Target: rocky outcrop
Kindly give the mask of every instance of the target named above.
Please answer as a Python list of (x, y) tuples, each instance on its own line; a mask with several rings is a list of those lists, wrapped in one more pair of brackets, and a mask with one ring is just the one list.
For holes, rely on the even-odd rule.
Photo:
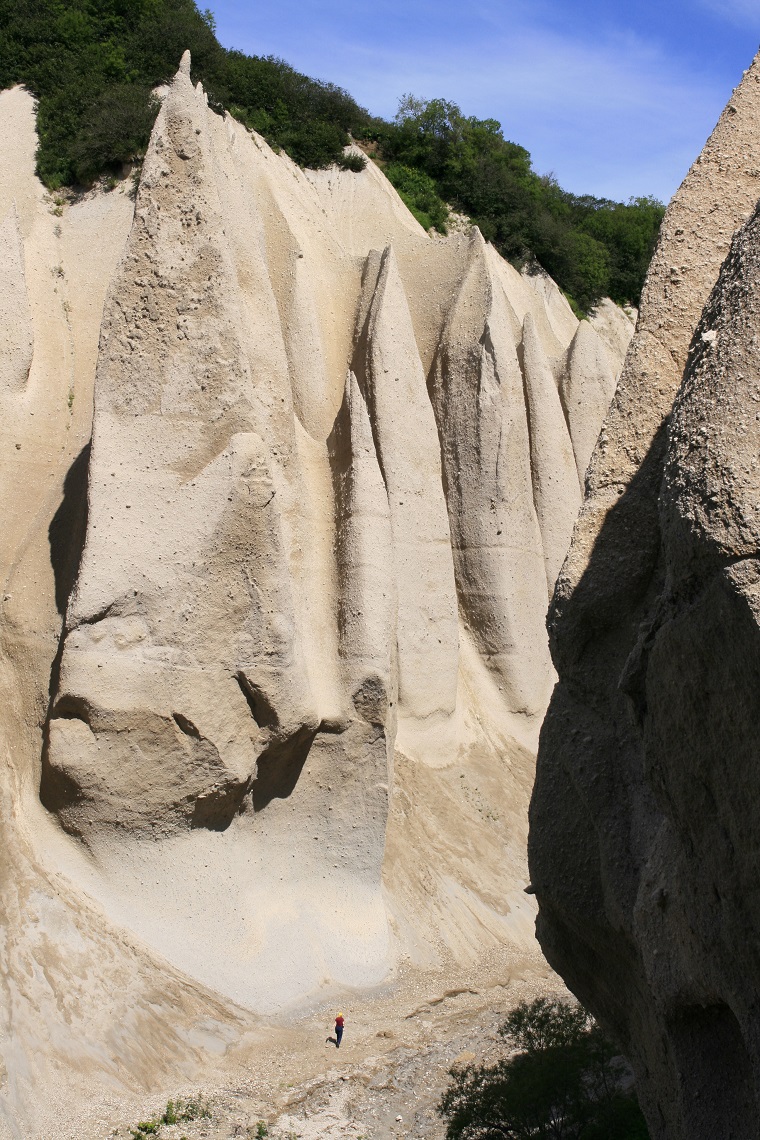
[[(165, 1007), (150, 994), (166, 989), (182, 1023), (166, 1039), (165, 1073), (195, 1013), (215, 1021), (209, 1050), (250, 1030), (250, 1010), (266, 1014), (348, 987), (356, 994), (389, 978), (399, 962), (426, 970), (473, 963), (509, 946), (522, 961), (533, 952), (531, 903), (523, 895), (526, 811), (535, 736), (554, 679), (545, 630), (547, 582), (561, 566), (580, 492), (573, 422), (584, 422), (584, 448), (602, 423), (604, 398), (573, 368), (573, 412), (564, 413), (560, 390), (580, 324), (549, 277), (520, 275), (476, 231), (435, 241), (423, 231), (373, 163), (362, 173), (300, 170), (233, 119), (212, 113), (185, 57), (157, 118), (134, 203), (130, 183), (62, 206), (48, 200), (34, 177), (33, 102), (21, 90), (0, 94), (3, 153), (16, 157), (0, 167), (1, 257), (5, 270), (0, 317), (19, 316), (0, 347), (0, 475), (7, 493), (0, 502), (0, 644), (2, 837), (0, 892), (35, 889), (78, 953), (57, 962), (41, 949), (37, 921), (9, 903), (0, 933), (17, 941), (0, 974), (8, 998), (0, 1035), (0, 1107), (27, 1135), (38, 1089), (86, 1051), (89, 1086), (144, 1087), (146, 1066), (127, 1029), (122, 1043), (107, 1036), (124, 1011), (102, 995), (141, 960), (143, 973), (126, 992), (139, 1015), (134, 1032), (155, 1038)], [(73, 1030), (60, 1026), (38, 1059), (39, 1010), (66, 1004), (69, 986), (82, 1010)], [(633, 326), (614, 306), (603, 326), (626, 343)], [(195, 998), (182, 1003), (162, 980), (162, 962)], [(99, 978), (90, 1008), (80, 979)], [(203, 1069), (204, 1047), (197, 1047), (191, 1072)]]
[(755, 830), (758, 664), (757, 552), (758, 310), (760, 303), (760, 224), (755, 209), (760, 190), (756, 156), (760, 103), (760, 60), (755, 61), (670, 206), (644, 292), (639, 323), (617, 391), (587, 474), (587, 494), (549, 614), (552, 651), (560, 677), (543, 727), (531, 813), (530, 868), (539, 904), (538, 934), (544, 951), (581, 999), (616, 1033), (636, 1069), (641, 1097), (653, 1138), (758, 1136), (757, 937)]

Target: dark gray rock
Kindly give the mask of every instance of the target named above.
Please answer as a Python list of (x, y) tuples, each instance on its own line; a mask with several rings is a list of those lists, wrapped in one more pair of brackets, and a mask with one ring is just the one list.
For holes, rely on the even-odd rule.
[(537, 930), (543, 950), (577, 995), (619, 1039), (633, 1064), (652, 1137), (674, 1140), (760, 1136), (760, 885), (756, 818), (760, 795), (760, 448), (760, 217), (753, 212), (760, 190), (754, 161), (760, 121), (760, 66), (756, 59), (667, 213), (621, 383), (589, 468), (586, 499), (548, 617), (551, 645), (560, 678), (543, 728), (531, 812), (530, 867), (540, 909)]

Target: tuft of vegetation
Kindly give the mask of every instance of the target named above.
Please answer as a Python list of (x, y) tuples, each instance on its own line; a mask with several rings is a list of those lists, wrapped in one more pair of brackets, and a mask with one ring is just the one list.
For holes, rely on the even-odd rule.
[(367, 164), (367, 160), (364, 155), (354, 152), (350, 152), (341, 157), (338, 164), (342, 169), (358, 173), (364, 170)]
[(410, 211), (426, 230), (434, 229), (446, 235), (449, 211), (443, 200), (439, 197), (435, 183), (431, 177), (423, 171), (397, 162), (391, 162), (385, 167), (384, 172)]
[(146, 1136), (158, 1134), (161, 1126), (161, 1122), (158, 1117), (150, 1120), (138, 1123), (134, 1128), (130, 1130), (133, 1140), (139, 1140)]
[(89, 184), (105, 174), (109, 187), (130, 163), (139, 168), (159, 106), (151, 91), (173, 77), (184, 49), (191, 51), (193, 79), (202, 81), (214, 110), (224, 109), (304, 167), (321, 168), (334, 164), (358, 173), (367, 162), (360, 154), (343, 152), (352, 137), (360, 140), (378, 159), (409, 209), (425, 228), (446, 232), (449, 205), (473, 220), (501, 254), (518, 267), (542, 266), (564, 291), (577, 314), (587, 314), (604, 294), (622, 305), (637, 305), (664, 208), (651, 197), (621, 203), (568, 193), (550, 176), (539, 176), (526, 149), (506, 139), (498, 121), (465, 116), (454, 102), (403, 96), (393, 122), (373, 118), (339, 86), (309, 78), (275, 57), (257, 57), (224, 48), (217, 40), (212, 12), (200, 11), (193, 0), (0, 0), (0, 88), (23, 83), (38, 100), (37, 173), (49, 189)]
[(164, 1113), (160, 1116), (138, 1123), (135, 1127), (130, 1129), (133, 1140), (144, 1140), (145, 1136), (159, 1135), (163, 1126), (190, 1122), (201, 1119), (209, 1119), (211, 1115), (211, 1110), (208, 1102), (200, 1093), (197, 1097), (188, 1099), (180, 1098), (168, 1101)]
[(452, 1080), (437, 1109), (447, 1122), (446, 1140), (550, 1140), (648, 1140), (647, 1127), (634, 1095), (626, 1064), (590, 1016), (581, 1006), (542, 998), (516, 1007), (499, 1030), (517, 1052), (493, 1065), (470, 1065), (450, 1070)]

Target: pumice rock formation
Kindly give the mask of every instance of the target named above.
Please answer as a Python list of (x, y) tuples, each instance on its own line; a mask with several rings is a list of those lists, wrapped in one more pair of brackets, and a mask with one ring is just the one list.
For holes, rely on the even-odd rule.
[(542, 729), (531, 815), (529, 865), (539, 904), (537, 935), (549, 960), (583, 1001), (617, 1035), (636, 1070), (639, 1092), (653, 1138), (758, 1137), (758, 938), (756, 832), (758, 726), (758, 497), (760, 257), (758, 126), (760, 122), (760, 57), (731, 99), (707, 144), (668, 209), (644, 292), (637, 331), (587, 474), (587, 493), (549, 613), (550, 643), (560, 678)]
[(544, 708), (552, 680), (538, 623), (546, 591), (543, 550), (531, 476), (531, 455), (523, 380), (517, 356), (514, 331), (520, 326), (504, 290), (494, 276), (481, 235), (475, 230), (469, 240), (470, 250), (463, 282), (446, 322), (431, 376), (431, 394), (438, 424), (462, 618), (474, 638), (487, 665), (503, 683), (506, 699), (515, 711), (531, 713)]
[(0, 386), (7, 391), (18, 391), (25, 386), (31, 367), (34, 337), (25, 278), (23, 247), (15, 204), (0, 227), (0, 270), (5, 286), (0, 297), (0, 332), (4, 345), (0, 366)]
[(586, 379), (576, 317), (548, 277), (520, 275), (473, 231), (435, 241), (422, 230), (373, 163), (363, 172), (303, 171), (232, 119), (211, 112), (186, 59), (163, 99), (134, 200), (128, 184), (56, 207), (34, 177), (34, 107), (23, 89), (0, 93), (0, 257), (4, 270), (0, 307), (0, 545), (1, 937), (9, 948), (0, 963), (0, 1138), (41, 1136), (46, 1113), (71, 1114), (106, 1086), (114, 1095), (249, 1062), (272, 1014), (428, 971), (470, 967), (498, 950), (522, 964), (532, 956), (533, 903), (524, 896), (526, 816), (536, 734), (553, 679), (544, 624), (549, 582), (560, 566), (580, 494), (588, 441), (597, 435), (633, 326), (622, 310), (601, 305)]

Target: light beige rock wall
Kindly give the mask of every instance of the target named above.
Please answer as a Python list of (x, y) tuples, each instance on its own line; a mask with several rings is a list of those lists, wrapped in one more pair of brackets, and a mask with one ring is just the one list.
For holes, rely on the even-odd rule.
[(542, 618), (546, 588), (543, 547), (536, 512), (523, 376), (519, 366), (514, 334), (517, 319), (503, 290), (493, 273), (482, 237), (476, 230), (471, 237), (467, 270), (445, 325), (431, 377), (431, 394), (438, 422), (461, 614), (487, 664), (500, 682), (505, 705), (517, 713), (539, 712), (548, 698), (551, 677), (544, 649)]
[[(408, 958), (424, 969), (477, 960), (489, 946), (530, 946), (532, 903), (523, 896), (526, 803), (532, 773), (531, 746), (553, 679), (545, 632), (547, 550), (540, 523), (556, 490), (563, 520), (579, 495), (578, 470), (558, 390), (579, 323), (549, 278), (521, 276), (474, 232), (434, 241), (421, 230), (380, 172), (302, 171), (234, 121), (211, 113), (185, 59), (163, 102), (134, 201), (130, 183), (57, 203), (35, 180), (33, 101), (20, 89), (0, 94), (0, 205), (4, 275), (0, 323), (21, 314), (0, 347), (2, 616), (0, 620), (5, 868), (0, 879), (14, 951), (0, 962), (2, 985), (12, 995), (23, 975), (48, 979), (53, 1006), (76, 992), (81, 1017), (40, 1053), (37, 984), (3, 1005), (0, 1050), (8, 1077), (0, 1096), (10, 1127), (31, 1133), (37, 1087), (76, 1101), (66, 1058), (82, 1047), (84, 1084), (142, 1087), (149, 1078), (132, 1039), (114, 1043), (107, 1033), (127, 1015), (110, 987), (135, 1009), (134, 1035), (157, 1044), (170, 1070), (194, 1019), (209, 1018), (230, 1053), (254, 1027), (247, 1010), (276, 1011), (347, 986), (361, 990), (387, 979)], [(51, 967), (56, 944), (37, 937), (36, 911), (13, 900), (24, 884), (78, 952)], [(527, 376), (518, 351), (530, 322), (539, 375)], [(590, 439), (605, 411), (597, 392), (591, 409), (578, 411)], [(166, 1005), (149, 997), (158, 988), (175, 1010), (176, 1034), (160, 1034)], [(537, 436), (534, 422), (549, 394), (551, 431)], [(200, 1046), (185, 1058), (189, 1075), (209, 1062)], [(562, 560), (561, 537), (551, 532), (551, 567)], [(74, 980), (85, 972), (98, 980), (89, 991)], [(495, 803), (486, 815), (475, 782)]]

